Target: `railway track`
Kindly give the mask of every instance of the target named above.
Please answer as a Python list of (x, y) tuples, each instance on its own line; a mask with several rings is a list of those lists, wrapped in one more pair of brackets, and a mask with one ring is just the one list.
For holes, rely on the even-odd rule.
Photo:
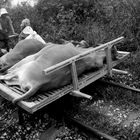
[(121, 88), (132, 91), (140, 93), (140, 89), (134, 88), (126, 85), (122, 83), (118, 83), (111, 81), (99, 80), (97, 81), (103, 84), (104, 84), (108, 85), (106, 84), (110, 85)]
[[(65, 126), (66, 126), (71, 130), (73, 131), (76, 127), (76, 131), (77, 130), (79, 131), (74, 134), (79, 133), (76, 135), (80, 135), (81, 140), (118, 140), (114, 138), (113, 137), (98, 130), (74, 118), (69, 115), (64, 113), (63, 115), (60, 111), (60, 113), (62, 118), (61, 119), (59, 114), (59, 116), (54, 116), (56, 117), (52, 118), (57, 120), (56, 127), (55, 129), (55, 126), (50, 126), (47, 131), (46, 130), (47, 135), (50, 140), (55, 140), (57, 139), (52, 139), (52, 136), (53, 138), (55, 134), (53, 134), (57, 131), (59, 131), (59, 124), (61, 128), (63, 124)], [(63, 138), (62, 139), (66, 139), (63, 137), (68, 137), (66, 138), (69, 139), (69, 136), (62, 136)], [(48, 131), (50, 129), (54, 129), (50, 131)], [(60, 139), (62, 138), (57, 138), (60, 140), (62, 140)], [(44, 139), (39, 139), (42, 140), (46, 140)], [(54, 133), (51, 132), (54, 131)], [(73, 139), (72, 136), (71, 139)]]
[[(72, 126), (73, 128), (76, 127), (81, 133), (79, 134), (81, 134), (83, 139), (86, 140), (84, 139), (89, 140), (118, 140), (112, 136), (111, 136), (100, 131), (96, 129), (91, 126), (84, 123), (74, 118), (69, 115), (63, 114), (62, 112), (60, 113), (59, 111), (59, 114), (61, 114), (63, 118), (62, 120), (64, 120), (65, 125), (66, 125), (71, 128)], [(138, 89), (133, 88), (119, 83), (111, 82), (103, 80), (99, 80), (96, 82), (101, 84), (99, 85), (109, 85), (125, 89), (130, 90), (136, 92), (140, 92), (140, 90)], [(57, 117), (57, 120), (60, 120), (60, 115), (58, 119)], [(53, 115), (56, 116), (58, 115)]]
[[(78, 128), (83, 139), (84, 140), (118, 140), (113, 137), (114, 136), (109, 136), (109, 135), (102, 132), (94, 128), (93, 127), (83, 123), (83, 122), (80, 121), (74, 118), (67, 115), (64, 115), (65, 105), (65, 103), (68, 104), (70, 103), (70, 101), (68, 102), (69, 97), (68, 99), (67, 97), (66, 101), (64, 98), (64, 105), (61, 101), (61, 98), (59, 102), (53, 105), (54, 107), (54, 108), (51, 106), (46, 108), (49, 108), (49, 111), (47, 110), (44, 111), (46, 112), (48, 111), (48, 115), (51, 111), (51, 114), (57, 118), (57, 120), (63, 120), (64, 118), (64, 123), (69, 127), (73, 126), (71, 127), (75, 128), (74, 127)], [(117, 87), (128, 90), (134, 91), (134, 93), (139, 93), (140, 91), (139, 89), (137, 89), (121, 84), (113, 82), (106, 81), (102, 80), (97, 80), (99, 81), (95, 81), (101, 85), (109, 85)], [(58, 109), (59, 108), (61, 108), (56, 110), (56, 105)], [(39, 110), (42, 112), (45, 110), (41, 110)], [(62, 105), (58, 106), (60, 102), (60, 104)], [(38, 111), (37, 114), (39, 114)], [(60, 118), (62, 117), (63, 119)], [(44, 139), (39, 139), (42, 140)]]
[[(97, 140), (95, 139), (99, 140), (103, 139), (104, 140), (118, 140), (112, 136), (111, 136), (100, 131), (94, 128), (89, 125), (85, 124), (82, 122), (74, 118), (69, 117), (71, 116), (66, 116), (65, 119), (66, 124), (75, 126), (76, 127), (84, 134), (85, 138), (85, 139), (90, 140), (95, 140), (93, 139)], [(135, 93), (140, 93), (140, 89), (137, 89), (126, 85), (121, 83), (117, 83), (112, 81), (98, 80), (97, 83), (101, 85), (108, 85), (120, 88), (125, 89), (129, 91), (131, 91)]]
[[(70, 128), (77, 128), (79, 131), (82, 138), (82, 140), (117, 140), (117, 139), (96, 129), (91, 126), (86, 124), (81, 121), (78, 121), (80, 120), (74, 118), (69, 115), (65, 114), (66, 111), (67, 113), (67, 106), (66, 108), (65, 104), (69, 104), (71, 102), (67, 100), (69, 99), (67, 97), (66, 101), (64, 98), (64, 103), (61, 102), (61, 100), (54, 104), (53, 107), (50, 105), (49, 110), (48, 112), (50, 113), (51, 111), (51, 117), (57, 120), (58, 122), (59, 120), (58, 124), (59, 123), (61, 122), (60, 121), (65, 121), (61, 123), (69, 127)], [(129, 90), (136, 92), (140, 92), (140, 90), (135, 88), (130, 87), (122, 84), (108, 81), (103, 80), (102, 80), (95, 81), (101, 85), (109, 85), (117, 87), (124, 89)], [(50, 138), (54, 135), (51, 131), (52, 134), (49, 134), (51, 132), (47, 132), (49, 136)], [(56, 106), (60, 108), (60, 110), (56, 110)], [(41, 139), (39, 140), (43, 140), (45, 139)], [(55, 111), (52, 111), (53, 110)]]
[(79, 121), (71, 117), (67, 116), (65, 116), (64, 119), (65, 119), (65, 123), (69, 126), (71, 125), (76, 127), (80, 130), (82, 134), (84, 139), (89, 140), (118, 140), (114, 138), (113, 137), (106, 134), (94, 128), (93, 128), (90, 126), (81, 122), (82, 121)]
[[(84, 123), (74, 118), (70, 115), (67, 113), (67, 109), (69, 109), (69, 103), (72, 101), (68, 101), (68, 98), (65, 99), (65, 96), (64, 99), (60, 100), (53, 104), (53, 103), (48, 107), (47, 107), (45, 111), (50, 115), (50, 117), (56, 121), (56, 122), (55, 126), (54, 124), (47, 129), (49, 130), (46, 130), (47, 136), (50, 140), (57, 140), (51, 138), (54, 137), (56, 131), (59, 131), (59, 127), (66, 126), (71, 130), (74, 131), (73, 133), (75, 133), (75, 135), (80, 135), (81, 140), (118, 140), (110, 136)], [(66, 136), (61, 136), (63, 137), (62, 140), (65, 137), (67, 137), (69, 140), (69, 135), (68, 137)], [(78, 132), (76, 132), (73, 130), (76, 128), (77, 131), (78, 129)], [(56, 105), (58, 109), (59, 108), (61, 109), (57, 110), (56, 109)], [(45, 139), (44, 138), (39, 140), (47, 140)], [(61, 140), (59, 137), (58, 140)], [(51, 131), (48, 129), (52, 129)], [(74, 109), (72, 108), (70, 108), (70, 109)], [(51, 132), (54, 131), (54, 133)], [(71, 97), (70, 95), (69, 97)], [(39, 114), (38, 112), (37, 114)]]

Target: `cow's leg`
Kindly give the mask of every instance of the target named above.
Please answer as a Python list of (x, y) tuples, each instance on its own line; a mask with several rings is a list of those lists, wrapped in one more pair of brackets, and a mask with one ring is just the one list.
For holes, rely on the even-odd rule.
[(20, 97), (13, 99), (12, 103), (14, 103), (14, 104), (24, 99), (26, 99), (35, 94), (36, 92), (39, 88), (39, 86), (35, 86), (33, 87), (29, 87), (29, 90), (24, 94)]

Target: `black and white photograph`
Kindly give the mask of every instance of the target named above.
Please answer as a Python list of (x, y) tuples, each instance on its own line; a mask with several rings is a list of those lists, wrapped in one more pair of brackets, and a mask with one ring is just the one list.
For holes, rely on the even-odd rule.
[(140, 140), (140, 47), (140, 0), (0, 0), (0, 140)]

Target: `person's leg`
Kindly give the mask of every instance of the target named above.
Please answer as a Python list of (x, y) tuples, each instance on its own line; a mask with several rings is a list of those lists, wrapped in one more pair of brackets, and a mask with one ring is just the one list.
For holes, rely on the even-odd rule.
[(7, 39), (3, 41), (5, 46), (5, 48), (7, 51), (8, 53), (10, 49), (8, 41), (9, 43), (9, 40)]
[(4, 45), (3, 42), (0, 41), (0, 58), (3, 54), (4, 56), (4, 54), (1, 49), (1, 46)]
[(2, 49), (7, 49), (5, 50), (9, 51), (9, 44), (8, 46), (9, 39), (7, 33), (2, 30), (0, 30), (0, 41), (4, 43), (3, 47), (2, 45), (1, 48)]

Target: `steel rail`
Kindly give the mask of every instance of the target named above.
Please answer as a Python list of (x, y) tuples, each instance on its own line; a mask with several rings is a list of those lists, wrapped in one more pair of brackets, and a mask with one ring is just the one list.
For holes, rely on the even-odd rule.
[(66, 123), (66, 124), (75, 126), (80, 130), (86, 134), (91, 138), (96, 138), (94, 137), (104, 140), (118, 140), (114, 138), (115, 137), (109, 136), (109, 135), (102, 132), (88, 125), (83, 123), (78, 120), (66, 115), (65, 117), (64, 115), (64, 119)]
[(101, 82), (105, 84), (109, 84), (113, 86), (115, 86), (129, 90), (136, 92), (140, 92), (140, 89), (134, 88), (129, 86), (122, 83), (118, 83), (111, 81), (107, 81), (99, 79), (97, 82)]
[[(72, 124), (83, 131), (84, 132), (86, 132), (84, 133), (88, 135), (86, 136), (92, 136), (93, 139), (93, 137), (95, 138), (96, 136), (100, 138), (98, 139), (113, 140), (117, 140), (117, 139), (111, 136), (109, 136), (109, 135), (102, 132), (88, 125), (81, 122), (80, 121), (70, 117), (71, 116), (67, 116), (64, 118), (66, 121), (67, 122), (72, 122), (69, 124)], [(104, 84), (110, 85), (122, 88), (128, 90), (139, 93), (140, 91), (140, 89), (134, 88), (129, 86), (122, 83), (118, 83), (111, 81), (107, 81), (99, 79), (100, 80), (95, 81), (98, 82), (100, 82)]]

